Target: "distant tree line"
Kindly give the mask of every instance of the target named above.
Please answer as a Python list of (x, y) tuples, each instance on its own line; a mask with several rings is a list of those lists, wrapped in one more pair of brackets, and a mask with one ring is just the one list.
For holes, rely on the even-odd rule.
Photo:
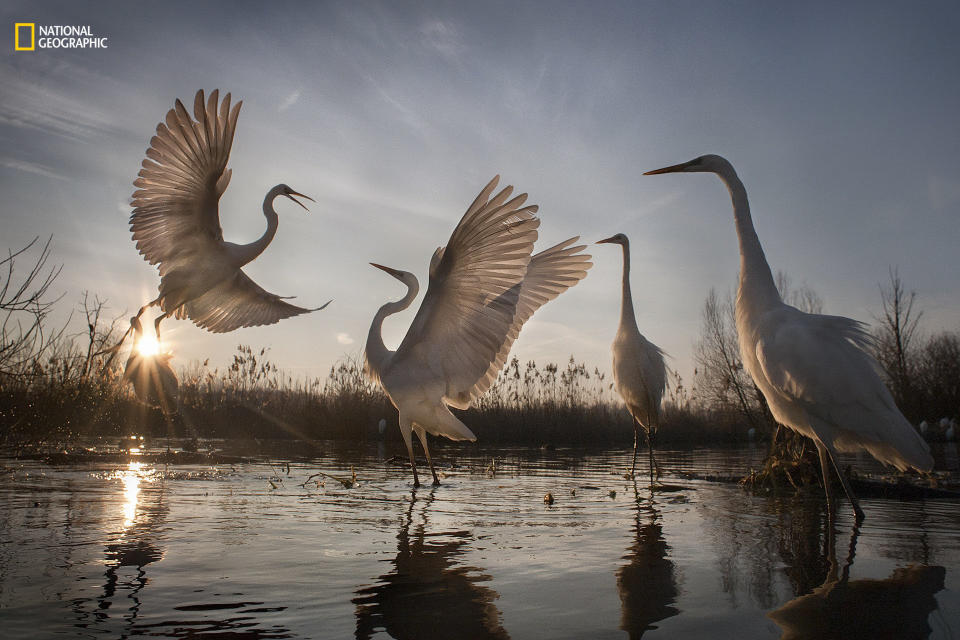
[[(109, 318), (104, 300), (85, 292), (71, 318), (61, 326), (53, 326), (49, 314), (62, 301), (50, 292), (61, 268), (49, 265), (50, 240), (42, 245), (36, 240), (0, 261), (0, 444), (47, 443), (139, 433), (155, 436), (326, 439), (399, 439), (396, 411), (380, 389), (364, 377), (360, 354), (348, 355), (332, 367), (325, 378), (293, 378), (269, 360), (269, 349), (240, 345), (230, 365), (219, 369), (198, 361), (180, 369), (180, 414), (172, 418), (138, 403), (122, 379), (122, 359), (96, 354), (117, 341), (126, 326), (126, 313)], [(565, 366), (511, 360), (486, 395), (460, 416), (483, 442), (543, 445), (624, 445), (632, 443), (632, 422), (604, 372), (570, 358)], [(677, 372), (671, 372), (658, 441), (672, 445), (732, 442), (773, 437), (777, 428), (762, 396), (742, 366), (736, 334), (733, 297), (711, 291), (703, 306), (701, 331), (694, 348), (696, 369), (689, 389)], [(922, 334), (914, 292), (907, 293), (894, 269), (889, 284), (881, 288), (882, 312), (875, 327), (876, 355), (897, 402), (913, 422), (956, 416), (960, 378), (960, 342), (956, 333)], [(793, 287), (788, 277), (778, 273), (777, 284), (785, 300), (804, 311), (820, 312), (821, 298), (807, 286)], [(71, 333), (76, 317), (81, 316), (83, 329)], [(14, 268), (17, 260), (30, 263), (24, 271)], [(381, 418), (389, 426), (381, 435)]]

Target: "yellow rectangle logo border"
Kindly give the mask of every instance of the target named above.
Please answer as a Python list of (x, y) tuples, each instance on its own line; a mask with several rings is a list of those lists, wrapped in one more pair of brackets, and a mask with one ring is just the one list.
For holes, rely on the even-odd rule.
[[(15, 23), (15, 51), (35, 51), (35, 23)], [(20, 44), (20, 28), (29, 26), (31, 31), (30, 40), (30, 47), (22, 47)]]

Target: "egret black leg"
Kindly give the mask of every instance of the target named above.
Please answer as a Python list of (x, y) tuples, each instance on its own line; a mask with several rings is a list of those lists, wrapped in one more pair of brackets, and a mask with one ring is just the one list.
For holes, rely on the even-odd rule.
[(416, 464), (413, 450), (411, 434), (412, 425), (401, 418), (400, 422), (401, 432), (405, 442), (414, 476), (414, 487), (418, 487), (420, 486)]
[(439, 486), (440, 482), (434, 467), (431, 456), (429, 452), (426, 434), (423, 430), (418, 428), (416, 432), (424, 450), (433, 478), (433, 486)]
[(856, 522), (859, 523), (865, 519), (865, 514), (861, 508), (858, 500), (852, 490), (846, 477), (841, 470), (832, 451), (827, 451), (828, 455), (831, 460), (844, 489), (847, 496), (850, 501), (856, 516)]

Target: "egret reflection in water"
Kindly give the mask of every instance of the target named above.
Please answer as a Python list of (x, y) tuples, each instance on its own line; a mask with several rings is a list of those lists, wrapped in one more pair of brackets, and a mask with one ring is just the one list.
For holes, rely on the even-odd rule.
[(830, 567), (825, 581), (811, 592), (793, 599), (767, 615), (782, 628), (781, 640), (816, 640), (830, 638), (843, 638), (847, 640), (921, 640), (929, 637), (932, 630), (928, 621), (929, 616), (938, 606), (935, 594), (944, 588), (946, 571), (944, 567), (915, 564), (895, 569), (889, 578), (849, 580), (849, 574), (854, 558), (859, 526), (854, 526), (847, 559), (842, 570), (838, 570), (834, 542), (835, 536), (832, 520), (828, 525), (828, 560)]
[(621, 629), (628, 632), (630, 638), (641, 638), (645, 631), (657, 628), (654, 623), (676, 615), (680, 612), (674, 605), (679, 594), (676, 568), (669, 558), (670, 548), (664, 539), (659, 513), (655, 506), (652, 487), (648, 499), (639, 495), (635, 479), (633, 481), (636, 506), (635, 540), (624, 557), (629, 561), (617, 571), (617, 585), (621, 602)]
[[(111, 618), (121, 619), (128, 628), (133, 627), (142, 605), (142, 592), (149, 582), (144, 566), (163, 559), (163, 550), (159, 543), (160, 531), (165, 525), (169, 510), (164, 500), (165, 486), (161, 479), (156, 491), (144, 492), (142, 484), (151, 482), (156, 476), (155, 470), (139, 461), (130, 461), (125, 469), (117, 471), (114, 476), (122, 485), (122, 500), (114, 521), (120, 526), (110, 535), (111, 539), (106, 545), (104, 556), (105, 571), (102, 592), (94, 601), (79, 599), (74, 601), (74, 610), (78, 619), (75, 625), (81, 628), (99, 627), (108, 623)], [(115, 604), (119, 605), (118, 596), (129, 600), (128, 605), (116, 607), (117, 613), (112, 616), (108, 612)], [(87, 610), (88, 603), (96, 606), (91, 612)], [(133, 568), (132, 572), (123, 569)]]
[(457, 557), (464, 553), (472, 536), (468, 531), (428, 532), (428, 510), (435, 497), (435, 489), (430, 491), (420, 510), (420, 522), (414, 527), (413, 522), (418, 500), (415, 489), (398, 535), (398, 553), (391, 563), (394, 569), (378, 579), (378, 584), (360, 589), (353, 601), (356, 606), (356, 639), (368, 639), (382, 631), (399, 640), (428, 638), (505, 640), (510, 637), (500, 624), (500, 612), (493, 603), (500, 595), (482, 584), (491, 578), (477, 568), (456, 564)]

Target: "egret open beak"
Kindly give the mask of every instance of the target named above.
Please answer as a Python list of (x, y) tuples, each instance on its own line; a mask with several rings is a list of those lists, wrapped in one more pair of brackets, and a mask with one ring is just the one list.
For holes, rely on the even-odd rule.
[(687, 162), (662, 168), (645, 172), (643, 175), (653, 175), (684, 171), (687, 167), (692, 165), (696, 160), (692, 160)]
[(615, 235), (610, 237), (602, 240), (597, 241), (595, 244), (613, 243), (615, 242), (614, 237), (615, 239)]
[(316, 201), (304, 194), (299, 193), (291, 190), (289, 193), (283, 194), (297, 204), (302, 207), (307, 211), (310, 211), (304, 204), (294, 198), (293, 196), (301, 197), (311, 201), (312, 202)]
[(375, 263), (370, 262), (370, 265), (382, 270), (394, 277), (399, 278), (400, 272), (394, 269)]

